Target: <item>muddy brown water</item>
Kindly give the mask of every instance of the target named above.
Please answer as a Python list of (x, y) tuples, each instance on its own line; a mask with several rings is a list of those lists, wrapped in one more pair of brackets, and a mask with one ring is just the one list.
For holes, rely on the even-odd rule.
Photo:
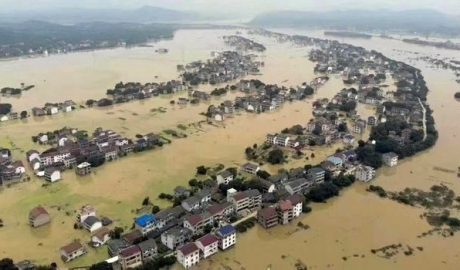
[[(62, 182), (47, 188), (42, 187), (43, 181), (33, 177), (30, 182), (0, 191), (0, 215), (6, 226), (0, 229), (0, 257), (12, 257), (17, 260), (32, 259), (40, 263), (59, 260), (58, 248), (75, 239), (89, 241), (89, 233), (73, 230), (74, 212), (79, 206), (88, 203), (95, 205), (99, 213), (113, 218), (116, 224), (129, 228), (136, 214), (131, 211), (140, 207), (144, 197), (156, 198), (161, 191), (168, 193), (178, 184), (185, 184), (193, 176), (196, 166), (222, 164), (234, 166), (244, 163), (244, 148), (255, 143), (261, 143), (267, 134), (299, 123), (306, 124), (311, 116), (311, 100), (286, 105), (277, 112), (257, 115), (243, 114), (225, 122), (225, 127), (218, 128), (205, 125), (198, 131), (191, 128), (186, 139), (177, 140), (162, 149), (129, 157), (104, 166), (87, 178), (77, 178), (73, 172), (66, 172)], [(418, 239), (418, 235), (430, 229), (426, 222), (419, 217), (421, 210), (382, 200), (365, 191), (366, 185), (356, 184), (328, 204), (314, 206), (314, 212), (298, 220), (311, 227), (307, 230), (300, 229), (294, 224), (266, 231), (257, 227), (239, 236), (236, 248), (219, 254), (199, 265), (198, 269), (225, 269), (226, 265), (234, 269), (292, 269), (299, 260), (311, 269), (456, 269), (459, 263), (460, 243), (459, 235), (449, 238), (434, 236)], [(156, 55), (153, 48), (120, 49), (0, 62), (1, 85), (15, 86), (22, 82), (38, 85), (19, 99), (8, 99), (18, 110), (43, 104), (48, 101), (81, 100), (100, 97), (118, 81), (138, 80), (142, 81), (167, 80), (177, 78), (176, 65), (199, 59), (208, 59), (211, 51), (226, 48), (218, 37), (228, 32), (204, 30), (178, 31), (173, 41), (165, 41), (157, 46), (170, 48), (170, 54)], [(161, 131), (165, 129), (203, 120), (199, 113), (204, 111), (209, 104), (183, 108), (168, 105), (171, 97), (162, 97), (146, 101), (129, 103), (108, 110), (88, 109), (50, 118), (8, 124), (0, 126), (0, 145), (8, 147), (15, 143), (14, 155), (24, 158), (24, 152), (32, 148), (45, 149), (34, 145), (29, 137), (39, 132), (68, 126), (90, 130), (100, 126), (118, 131), (130, 136), (140, 133)], [(460, 193), (459, 177), (432, 168), (436, 166), (453, 170), (460, 166), (458, 137), (460, 133), (460, 105), (452, 98), (458, 86), (449, 72), (430, 69), (426, 63), (414, 62), (422, 71), (431, 90), (428, 97), (440, 135), (438, 143), (434, 148), (402, 162), (398, 167), (381, 170), (375, 183), (391, 190), (399, 190), (409, 186), (427, 189), (434, 184), (443, 183)], [(266, 66), (260, 80), (292, 86), (314, 79), (313, 64), (305, 60), (308, 50), (259, 38), (269, 49), (264, 55)], [(398, 60), (408, 60), (409, 56), (392, 49), (397, 48), (429, 54), (442, 53), (454, 58), (456, 53), (405, 44), (397, 41), (375, 38), (369, 41), (348, 39), (342, 41), (378, 50)], [(27, 224), (27, 212), (39, 203), (49, 209), (53, 219), (51, 226), (32, 231)], [(425, 249), (410, 256), (400, 254), (391, 259), (376, 257), (369, 250), (397, 243), (414, 247), (421, 246)], [(317, 92), (316, 97), (331, 97), (343, 87), (338, 77), (333, 79)], [(88, 264), (107, 257), (105, 249), (95, 251), (65, 267)], [(335, 151), (334, 147), (315, 151), (318, 160)], [(166, 107), (167, 113), (152, 113), (151, 108)], [(369, 113), (368, 109), (359, 107), (362, 115)], [(165, 205), (162, 201), (155, 200), (156, 204)]]

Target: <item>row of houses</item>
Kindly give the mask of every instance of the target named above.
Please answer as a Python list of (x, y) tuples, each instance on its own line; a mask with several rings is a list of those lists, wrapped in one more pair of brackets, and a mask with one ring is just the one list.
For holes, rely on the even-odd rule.
[[(152, 149), (163, 144), (162, 140), (158, 135), (152, 134), (148, 134), (139, 138), (135, 141), (124, 137), (113, 131), (109, 130), (105, 130), (98, 128), (90, 139), (77, 138), (76, 133), (67, 133), (56, 139), (57, 145), (41, 153), (35, 150), (31, 150), (26, 153), (27, 160), (37, 176), (44, 177), (47, 181), (54, 182), (61, 179), (61, 171), (74, 168), (78, 175), (83, 176), (90, 174), (92, 165), (98, 166), (105, 162), (112, 161), (125, 156), (132, 152), (137, 152)], [(40, 136), (39, 141), (45, 140)]]

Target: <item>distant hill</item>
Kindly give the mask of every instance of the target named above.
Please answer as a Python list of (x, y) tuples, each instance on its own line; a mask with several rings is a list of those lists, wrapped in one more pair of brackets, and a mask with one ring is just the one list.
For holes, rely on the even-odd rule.
[(9, 13), (2, 13), (0, 10), (0, 22), (19, 22), (33, 20), (37, 20), (63, 24), (73, 24), (91, 22), (104, 22), (117, 23), (121, 22), (140, 23), (159, 23), (182, 22), (192, 22), (206, 19), (206, 18), (196, 13), (180, 11), (150, 6), (145, 6), (140, 8), (128, 10), (114, 9), (61, 9), (42, 11), (28, 11)]
[(122, 46), (132, 46), (156, 40), (172, 38), (179, 25), (158, 23), (149, 24), (93, 22), (68, 25), (63, 25), (40, 21), (29, 21), (17, 23), (0, 23), (0, 58), (7, 58), (39, 54), (48, 53), (59, 53), (86, 50), (93, 50), (107, 48), (112, 48)]
[(314, 27), (336, 29), (346, 30), (351, 29), (363, 31), (386, 30), (398, 30), (425, 33), (438, 33), (460, 35), (460, 18), (448, 15), (432, 10), (415, 10), (399, 11), (377, 10), (373, 11), (367, 10), (349, 10), (345, 11), (316, 12), (300, 11), (281, 11), (262, 14), (253, 19), (249, 25), (265, 27), (295, 27), (299, 28)]

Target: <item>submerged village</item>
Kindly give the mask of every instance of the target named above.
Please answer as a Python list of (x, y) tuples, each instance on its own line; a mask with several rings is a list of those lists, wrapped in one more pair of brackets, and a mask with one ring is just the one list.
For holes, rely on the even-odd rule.
[[(96, 265), (91, 269), (156, 269), (177, 263), (187, 269), (219, 252), (238, 247), (238, 237), (254, 226), (260, 226), (266, 229), (293, 223), (304, 229), (309, 227), (295, 220), (311, 211), (310, 203), (326, 201), (357, 181), (368, 183), (375, 178), (379, 168), (383, 166), (396, 167), (399, 161), (435, 145), (438, 136), (430, 108), (426, 100), (428, 89), (420, 70), (401, 62), (392, 60), (377, 52), (335, 41), (276, 33), (263, 30), (250, 30), (250, 36), (261, 36), (285, 43), (311, 48), (308, 57), (315, 65), (316, 79), (293, 88), (269, 84), (245, 76), (259, 74), (265, 65), (256, 55), (266, 49), (263, 45), (238, 35), (224, 37), (225, 42), (238, 50), (213, 53), (212, 60), (195, 62), (176, 68), (180, 73), (180, 79), (162, 83), (119, 83), (99, 100), (87, 100), (83, 106), (71, 101), (30, 109), (33, 116), (51, 115), (94, 106), (101, 107), (168, 94), (187, 91), (189, 97), (171, 101), (171, 105), (184, 105), (209, 101), (212, 96), (224, 96), (229, 92), (237, 92), (243, 95), (208, 107), (202, 114), (208, 123), (221, 124), (228, 118), (237, 118), (239, 113), (266, 113), (300, 100), (311, 99), (313, 116), (305, 116), (305, 121), (266, 136), (266, 140), (240, 150), (246, 154), (247, 163), (239, 167), (221, 165), (217, 168), (197, 166), (196, 174), (187, 187), (181, 186), (158, 196), (170, 204), (170, 208), (160, 209), (147, 196), (141, 204), (151, 212), (136, 216), (129, 230), (117, 226), (115, 218), (101, 215), (95, 207), (84, 203), (76, 212), (74, 228), (87, 231), (88, 239), (62, 239), (62, 248), (56, 251), (65, 263), (77, 261), (91, 249), (108, 248), (107, 260)], [(42, 153), (31, 148), (26, 154), (26, 164), (12, 156), (10, 149), (0, 150), (0, 184), (6, 187), (13, 184), (27, 185), (28, 174), (32, 172), (50, 185), (63, 179), (62, 171), (72, 170), (81, 177), (85, 177), (110, 161), (162, 147), (174, 141), (158, 133), (141, 134), (129, 139), (115, 131), (102, 128), (90, 131), (67, 127), (54, 131), (44, 131), (31, 137), (32, 142), (50, 148)], [(314, 95), (328, 81), (330, 76), (340, 76), (344, 87), (331, 99), (314, 99)], [(28, 221), (32, 228), (47, 226), (53, 221), (45, 207), (38, 205), (30, 211)], [(314, 155), (306, 156), (305, 149), (336, 146), (337, 152), (323, 160), (315, 160)], [(305, 161), (303, 166), (270, 173), (266, 166), (288, 164), (291, 158)], [(372, 106), (375, 114), (364, 118), (358, 114), (357, 106)], [(228, 85), (216, 88), (210, 93), (199, 90), (200, 85)], [(19, 269), (35, 269), (33, 263), (24, 261), (16, 264)], [(388, 83), (395, 83), (395, 91), (389, 90)], [(12, 117), (16, 114), (9, 110), (5, 115)], [(29, 116), (27, 112), (20, 114), (22, 119)], [(1, 225), (9, 221), (0, 219)]]

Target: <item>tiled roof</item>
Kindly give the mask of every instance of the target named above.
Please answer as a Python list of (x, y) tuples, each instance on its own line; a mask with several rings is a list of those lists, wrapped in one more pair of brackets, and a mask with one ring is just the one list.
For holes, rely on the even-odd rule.
[(217, 242), (218, 242), (218, 238), (212, 234), (208, 234), (198, 239), (197, 242), (199, 242), (205, 247)]
[(178, 252), (179, 251), (185, 256), (187, 256), (199, 250), (195, 243), (189, 243), (182, 246), (183, 247), (178, 248)]
[(136, 254), (141, 253), (141, 249), (138, 246), (134, 245), (122, 250), (119, 255), (122, 257), (130, 257)]
[(61, 248), (61, 250), (68, 254), (70, 254), (74, 252), (83, 248), (82, 244), (81, 243), (76, 241)]
[(37, 207), (33, 209), (32, 209), (29, 214), (29, 217), (34, 219), (43, 214), (44, 215), (49, 215), (47, 211), (42, 207)]

